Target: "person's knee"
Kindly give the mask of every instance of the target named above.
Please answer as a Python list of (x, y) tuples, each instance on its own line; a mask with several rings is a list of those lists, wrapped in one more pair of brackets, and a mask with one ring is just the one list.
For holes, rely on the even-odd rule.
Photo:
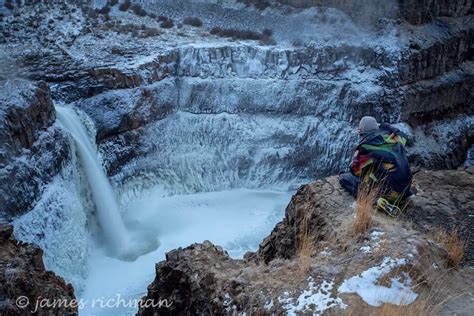
[(358, 186), (358, 178), (351, 173), (342, 173), (344, 174), (340, 174), (338, 179), (341, 186), (346, 190), (352, 195), (355, 197), (357, 196)]
[(355, 177), (350, 173), (341, 173), (338, 178), (339, 182), (342, 186), (348, 185), (352, 185), (353, 179), (351, 178)]

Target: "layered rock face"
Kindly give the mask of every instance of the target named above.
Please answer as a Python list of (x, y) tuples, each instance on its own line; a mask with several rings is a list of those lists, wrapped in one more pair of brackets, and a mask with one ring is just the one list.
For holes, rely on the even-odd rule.
[(24, 80), (8, 80), (0, 82), (0, 176), (2, 180), (0, 184), (0, 195), (1, 215), (6, 216), (19, 215), (29, 210), (33, 202), (41, 196), (43, 185), (49, 182), (53, 176), (59, 172), (62, 164), (68, 157), (68, 143), (66, 137), (55, 125), (55, 113), (49, 89), (45, 82), (35, 83)]
[(74, 290), (70, 284), (66, 284), (62, 278), (57, 276), (52, 271), (46, 271), (43, 262), (43, 251), (38, 247), (32, 244), (19, 242), (12, 237), (13, 230), (13, 226), (0, 225), (0, 314), (5, 315), (78, 315), (78, 307), (75, 299)]
[[(419, 1), (377, 2), (364, 6), (349, 1), (323, 1), (311, 4), (321, 8), (285, 12), (278, 6), (269, 8), (265, 16), (253, 11), (207, 1), (190, 4), (163, 0), (144, 5), (147, 10), (172, 16), (178, 20), (190, 14), (202, 14), (204, 28), (187, 27), (163, 30), (155, 37), (145, 37), (139, 28), (128, 27), (131, 33), (124, 32), (119, 22), (125, 19), (133, 24), (159, 28), (157, 21), (149, 17), (140, 18), (112, 7), (108, 20), (95, 16), (86, 8), (59, 7), (65, 19), (51, 21), (49, 26), (42, 25), (24, 8), (19, 8), (21, 23), (42, 35), (30, 39), (37, 49), (19, 54), (19, 38), (31, 36), (28, 32), (13, 36), (13, 25), (6, 25), (5, 57), (18, 65), (18, 75), (49, 81), (54, 97), (86, 112), (96, 124), (98, 142), (109, 174), (118, 185), (135, 176), (153, 173), (154, 181), (162, 183), (173, 193), (193, 192), (243, 186), (250, 187), (270, 187), (295, 186), (315, 177), (323, 177), (345, 168), (356, 138), (354, 128), (361, 115), (374, 115), (381, 121), (403, 122), (414, 140), (409, 159), (415, 164), (431, 168), (454, 168), (462, 164), (473, 139), (472, 64), (470, 49), (473, 39), (473, 23), (468, 11), (470, 1), (441, 2), (434, 1), (422, 6)], [(231, 41), (208, 34), (211, 26), (246, 28), (254, 20), (256, 29), (272, 28), (277, 45), (270, 46), (248, 41)], [(382, 19), (373, 30), (361, 27), (357, 18), (352, 19), (334, 8), (355, 14), (393, 18), (399, 15), (408, 22)], [(33, 7), (39, 15), (52, 8)], [(44, 50), (42, 42), (57, 43)], [(131, 37), (132, 30), (140, 36)]]
[[(443, 272), (449, 262), (445, 246), (432, 240), (438, 229), (458, 227), (461, 239), (467, 242), (464, 264), (469, 264), (473, 257), (472, 237), (469, 230), (473, 223), (472, 191), (468, 189), (474, 179), (473, 169), (432, 172), (422, 171), (415, 176), (415, 185), (419, 192), (413, 208), (409, 209), (402, 219), (392, 220), (380, 213), (374, 215), (372, 228), (363, 235), (354, 235), (352, 231), (354, 199), (341, 188), (335, 176), (301, 187), (293, 197), (286, 210), (284, 219), (261, 244), (257, 252), (247, 254), (244, 260), (231, 259), (223, 249), (208, 242), (174, 250), (166, 254), (166, 260), (156, 264), (156, 279), (149, 285), (146, 299), (166, 299), (173, 302), (172, 307), (141, 308), (137, 315), (194, 314), (227, 314), (238, 312), (267, 314), (278, 313), (320, 313), (328, 309), (338, 315), (344, 308), (354, 308), (353, 304), (367, 306), (355, 294), (346, 294), (346, 288), (354, 277), (363, 279), (364, 274), (383, 272), (377, 277), (378, 291), (383, 293), (386, 280), (412, 280), (415, 284), (424, 283), (415, 290), (422, 300), (427, 298), (423, 293), (443, 297), (443, 291), (463, 291), (473, 286), (469, 283), (474, 277), (468, 268), (453, 272)], [(461, 306), (454, 300), (442, 305), (445, 311), (462, 312), (466, 306)], [(303, 243), (308, 242), (303, 236), (310, 236), (311, 247), (305, 259), (301, 251)], [(440, 290), (439, 282), (445, 273), (449, 273)], [(364, 313), (376, 312), (373, 307), (368, 306)], [(305, 270), (301, 272), (304, 260), (309, 260)], [(463, 305), (470, 299), (461, 294)], [(418, 231), (421, 226), (428, 234)], [(364, 283), (364, 287), (369, 288), (371, 283)], [(360, 294), (366, 303), (367, 298)]]

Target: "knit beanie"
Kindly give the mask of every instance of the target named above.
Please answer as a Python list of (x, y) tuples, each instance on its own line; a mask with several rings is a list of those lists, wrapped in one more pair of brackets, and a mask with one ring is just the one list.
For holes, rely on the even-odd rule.
[(378, 129), (379, 127), (379, 125), (374, 117), (370, 116), (364, 116), (360, 121), (359, 126), (360, 132), (364, 134), (367, 133), (371, 132)]

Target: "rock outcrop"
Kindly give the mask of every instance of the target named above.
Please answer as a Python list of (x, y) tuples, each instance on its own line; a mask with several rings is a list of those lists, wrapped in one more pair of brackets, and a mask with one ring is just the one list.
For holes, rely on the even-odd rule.
[(0, 216), (18, 216), (28, 211), (31, 205), (41, 194), (42, 185), (49, 182), (54, 175), (58, 173), (63, 162), (68, 158), (69, 152), (67, 139), (63, 132), (55, 125), (55, 112), (49, 89), (45, 82), (35, 83), (30, 81), (17, 79), (13, 80), (0, 81), (0, 176), (2, 180), (0, 184), (0, 201), (1, 209)]
[(16, 240), (12, 237), (13, 227), (0, 224), (0, 315), (78, 315), (78, 307), (72, 286), (50, 271), (46, 271), (42, 259), (43, 253), (41, 249), (33, 244), (23, 243)]
[(438, 171), (420, 171), (415, 178), (415, 185), (419, 190), (416, 197), (416, 203), (405, 212), (404, 218), (412, 223), (419, 230), (426, 232), (442, 229), (448, 231), (453, 229), (457, 229), (462, 237), (461, 238), (466, 241), (466, 249), (464, 257), (464, 261), (469, 264), (472, 264), (474, 257), (474, 238), (472, 231), (474, 224), (474, 167), (467, 167), (469, 168), (449, 171), (444, 170)]
[[(156, 264), (156, 279), (148, 286), (148, 294), (144, 299), (167, 299), (173, 303), (171, 307), (158, 309), (142, 308), (137, 315), (197, 314), (227, 314), (244, 312), (248, 314), (313, 313), (321, 313), (330, 308), (335, 314), (348, 307), (367, 306), (367, 311), (377, 311), (366, 305), (368, 298), (361, 294), (362, 299), (347, 289), (348, 284), (359, 278), (365, 278), (362, 273), (376, 275), (377, 291), (384, 291), (384, 287), (397, 280), (410, 287), (410, 282), (417, 284), (416, 293), (425, 299), (425, 293), (444, 295), (442, 291), (466, 291), (463, 287), (472, 288), (471, 281), (474, 277), (468, 268), (452, 272), (446, 272), (449, 260), (445, 245), (433, 240), (436, 231), (458, 227), (461, 238), (467, 242), (464, 263), (469, 264), (473, 258), (473, 239), (469, 230), (473, 226), (472, 185), (474, 177), (472, 168), (467, 170), (430, 172), (420, 171), (415, 178), (415, 185), (418, 190), (415, 206), (407, 211), (400, 220), (392, 220), (380, 213), (374, 214), (372, 228), (363, 235), (353, 235), (352, 228), (355, 201), (339, 186), (336, 176), (302, 186), (293, 197), (285, 212), (285, 217), (261, 244), (258, 252), (246, 254), (244, 260), (231, 259), (223, 249), (208, 242), (174, 250), (166, 254), (166, 260)], [(302, 246), (308, 239), (311, 245), (305, 259)], [(464, 309), (456, 304), (449, 305), (450, 311)], [(448, 274), (441, 289), (437, 285), (446, 273)], [(462, 302), (468, 302), (470, 298), (464, 297)], [(403, 295), (411, 295), (409, 290)], [(371, 284), (364, 283), (364, 288)]]
[[(415, 204), (404, 213), (402, 218), (412, 223), (418, 229), (428, 232), (442, 229), (448, 232), (456, 227), (467, 242), (465, 261), (470, 263), (474, 258), (474, 237), (469, 233), (474, 224), (474, 191), (469, 189), (474, 185), (474, 168), (468, 168), (464, 170), (442, 171), (421, 171), (415, 175), (414, 184), (418, 191)], [(317, 241), (337, 236), (341, 213), (336, 210), (346, 207), (354, 200), (343, 192), (342, 188), (334, 182), (334, 177), (301, 187), (286, 209), (284, 221), (278, 223), (270, 235), (262, 242), (258, 251), (253, 254), (248, 254), (248, 258), (255, 259), (267, 263), (276, 258), (294, 258), (297, 250), (297, 241), (305, 214), (311, 209), (308, 217), (311, 229), (310, 233)]]

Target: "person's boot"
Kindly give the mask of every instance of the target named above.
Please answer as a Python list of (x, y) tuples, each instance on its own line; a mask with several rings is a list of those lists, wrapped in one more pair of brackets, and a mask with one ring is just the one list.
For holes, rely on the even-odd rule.
[(377, 209), (383, 211), (388, 215), (395, 218), (399, 216), (401, 213), (401, 209), (397, 206), (390, 203), (384, 198), (380, 197), (377, 201)]

